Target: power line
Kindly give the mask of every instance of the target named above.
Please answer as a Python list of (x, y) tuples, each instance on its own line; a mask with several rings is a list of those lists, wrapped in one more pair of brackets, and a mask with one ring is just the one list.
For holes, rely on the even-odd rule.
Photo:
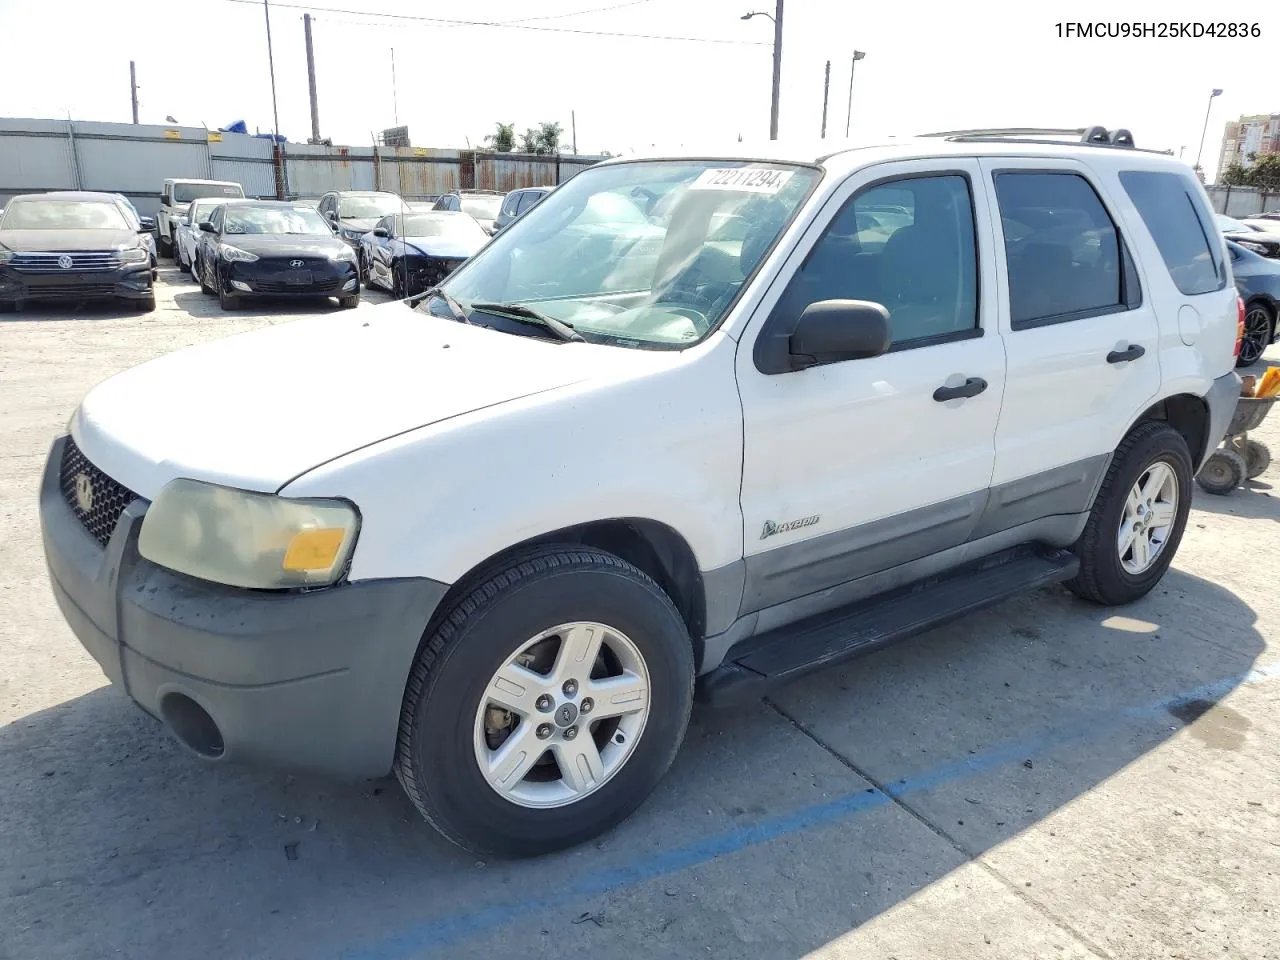
[(566, 13), (517, 18), (509, 21), (500, 21), (504, 24), (563, 19), (578, 16), (605, 12), (646, 4), (654, 0), (628, 0), (628, 2), (620, 3), (609, 6), (593, 8)]
[[(272, 5), (277, 8), (301, 10), (316, 13), (330, 13), (373, 18), (382, 18), (400, 21), (414, 21), (439, 25), (484, 28), (499, 28), (540, 32), (665, 41), (694, 42), (721, 45), (746, 46), (769, 46), (759, 42), (688, 36), (642, 34), (563, 27), (542, 26), (517, 22), (473, 21), (349, 9), (296, 3), (281, 2), (277, 0)], [(251, 5), (257, 5), (258, 0), (221, 0), (221, 2)]]

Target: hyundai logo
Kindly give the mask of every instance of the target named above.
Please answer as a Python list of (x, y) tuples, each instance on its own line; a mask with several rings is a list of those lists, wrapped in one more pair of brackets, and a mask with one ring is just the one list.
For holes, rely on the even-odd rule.
[(73, 266), (73, 261), (71, 256), (65, 254), (60, 256), (57, 261), (58, 265), (61, 269), (69, 269)]
[(295, 259), (290, 261), (289, 265), (293, 268), (300, 268), (304, 265), (304, 261), (300, 259)]

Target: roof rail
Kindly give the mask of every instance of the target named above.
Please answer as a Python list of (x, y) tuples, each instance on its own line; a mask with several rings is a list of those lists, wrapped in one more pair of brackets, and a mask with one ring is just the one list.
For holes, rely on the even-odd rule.
[[(1042, 139), (1046, 137), (1077, 137), (1081, 143), (1094, 146), (1136, 149), (1133, 136), (1129, 130), (1120, 127), (1109, 132), (1104, 126), (1096, 125), (1085, 128), (993, 128), (936, 132), (919, 135), (923, 137), (937, 137), (959, 142), (994, 142), (1005, 141), (1050, 144), (1063, 141)], [(1147, 150), (1142, 152), (1168, 152)]]
[(1054, 135), (1061, 136), (1070, 135), (1079, 136), (1086, 133), (1086, 128), (1047, 128), (1025, 127), (1011, 127), (1009, 128), (983, 128), (946, 131), (922, 134), (921, 137), (936, 137), (952, 139), (980, 137), (984, 138), (1006, 136), (1041, 136)]

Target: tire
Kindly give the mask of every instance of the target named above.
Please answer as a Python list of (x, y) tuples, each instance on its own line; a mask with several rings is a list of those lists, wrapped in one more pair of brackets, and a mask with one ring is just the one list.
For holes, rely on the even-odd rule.
[(185, 273), (191, 273), (192, 269), (192, 265), (186, 261), (186, 259), (183, 254), (183, 249), (180, 244), (176, 258), (177, 265), (180, 272)]
[(6, 313), (17, 312), (19, 306), (13, 301), (0, 301), (0, 313)]
[(135, 301), (140, 311), (146, 313), (154, 312), (157, 308), (157, 301), (153, 292), (150, 297), (144, 300)]
[(1274, 334), (1275, 317), (1265, 303), (1254, 301), (1246, 305), (1245, 326), (1245, 334), (1240, 347), (1240, 352), (1236, 362), (1237, 367), (1250, 366), (1260, 360), (1264, 351), (1271, 344)]
[(211, 296), (215, 294), (215, 290), (207, 285), (202, 264), (198, 258), (193, 264), (193, 272), (197, 279), (202, 294)]
[(398, 300), (405, 299), (408, 295), (402, 272), (402, 265), (399, 261), (393, 260), (390, 267), (392, 292), (393, 299)]
[(172, 256), (173, 250), (173, 245), (169, 237), (162, 235), (157, 235), (157, 251), (160, 256), (167, 257)]
[[(635, 811), (668, 770), (685, 735), (692, 703), (694, 662), (687, 628), (668, 596), (643, 572), (609, 553), (575, 545), (549, 545), (489, 568), (451, 608), (421, 645), (404, 694), (395, 766), (397, 777), (421, 815), (449, 840), (476, 853), (529, 857), (574, 846), (618, 825)], [(538, 728), (522, 726), (532, 717), (549, 730), (553, 750), (572, 749), (564, 722), (581, 723), (584, 737), (605, 737), (597, 762), (618, 744), (630, 743), (614, 770), (580, 796), (539, 808), (517, 802), (493, 787), (480, 766), (480, 738), (489, 736), (489, 712), (480, 713), (494, 689), (490, 682), (528, 642), (557, 627), (586, 621), (606, 625), (605, 637), (623, 635), (644, 670), (645, 687), (642, 725), (628, 742), (602, 725), (620, 721), (598, 720), (594, 730), (580, 719), (562, 719), (565, 703), (540, 714), (531, 709), (513, 730), (527, 729), (542, 739)], [(538, 767), (553, 789), (565, 789), (568, 783), (557, 762), (540, 752), (544, 766)], [(542, 787), (523, 779), (513, 782), (512, 791)], [(585, 677), (580, 702), (585, 706), (592, 681)]]
[(1248, 468), (1245, 458), (1233, 449), (1222, 448), (1214, 451), (1196, 476), (1197, 483), (1206, 493), (1222, 496), (1229, 494), (1243, 484), (1248, 475)]
[(239, 297), (226, 291), (225, 286), (220, 279), (216, 279), (217, 292), (220, 308), (224, 311), (232, 311), (238, 309), (241, 305), (241, 301)]
[(1271, 466), (1272, 456), (1270, 449), (1265, 443), (1250, 439), (1247, 444), (1245, 455), (1246, 467), (1246, 479), (1253, 479), (1261, 475)]
[[(1141, 598), (1158, 583), (1172, 561), (1184, 532), (1191, 501), (1192, 463), (1185, 439), (1165, 422), (1148, 421), (1137, 425), (1119, 444), (1096, 498), (1083, 532), (1073, 548), (1080, 561), (1080, 571), (1066, 586), (1079, 596), (1096, 603), (1107, 605), (1125, 604)], [(1176, 497), (1170, 523), (1148, 565), (1139, 571), (1127, 569), (1118, 542), (1131, 492), (1140, 480), (1154, 475), (1157, 466), (1162, 464), (1168, 468)], [(1154, 531), (1149, 539), (1145, 533), (1141, 535), (1154, 545)]]
[(360, 303), (360, 296), (358, 293), (353, 295), (339, 298), (339, 304), (342, 309), (352, 309), (358, 307)]

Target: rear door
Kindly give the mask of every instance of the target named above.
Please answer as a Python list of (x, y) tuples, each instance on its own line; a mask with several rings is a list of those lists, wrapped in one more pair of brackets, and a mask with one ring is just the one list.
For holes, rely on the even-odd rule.
[(996, 434), (992, 497), (979, 535), (1052, 515), (1078, 513), (1088, 509), (1111, 453), (1130, 424), (1153, 402), (1160, 388), (1159, 324), (1116, 211), (1117, 200), (1102, 177), (1076, 160), (1039, 158), (985, 158), (980, 162), (996, 219), (1000, 329), (1008, 354), (1005, 397)]

